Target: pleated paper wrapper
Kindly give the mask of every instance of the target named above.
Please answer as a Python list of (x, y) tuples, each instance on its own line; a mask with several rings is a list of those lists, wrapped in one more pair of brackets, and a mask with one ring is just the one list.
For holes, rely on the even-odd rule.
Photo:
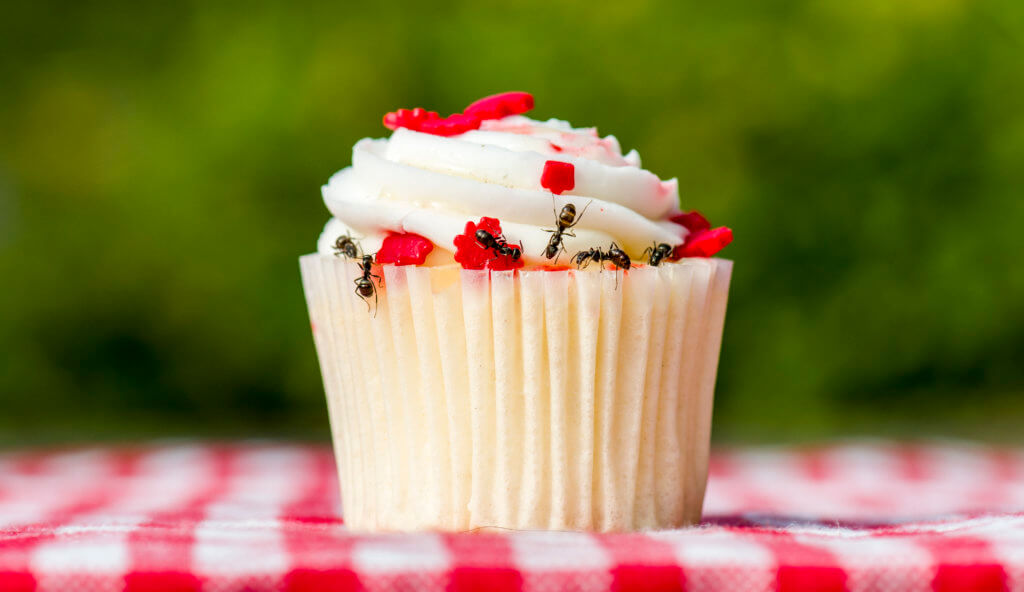
[(375, 266), (384, 279), (377, 295), (364, 301), (355, 291), (354, 280), (362, 275), (355, 261), (314, 254), (299, 259), (325, 389), (341, 485), (344, 522), (355, 531), (526, 529), (613, 531), (671, 528), (699, 522), (706, 483), (712, 403), (732, 262), (719, 259), (690, 259), (622, 272), (594, 267), (585, 270), (497, 272), (463, 270), (459, 267)]

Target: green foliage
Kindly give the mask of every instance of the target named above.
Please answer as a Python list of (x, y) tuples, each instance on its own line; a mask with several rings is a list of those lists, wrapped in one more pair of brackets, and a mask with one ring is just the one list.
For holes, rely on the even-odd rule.
[(1024, 416), (1024, 275), (1017, 260), (1024, 251), (1024, 75), (1024, 3), (1010, 1), (706, 2), (547, 3), (526, 1), (485, 10), (476, 3), (320, 3), (174, 4), (35, 2), (7, 5), (0, 27), (0, 212), (0, 442), (187, 434), (327, 434), (322, 392), (298, 275), (297, 256), (312, 250), (326, 216), (318, 186), (350, 160), (350, 148), (359, 137), (383, 135), (382, 112), (405, 105), (454, 112), (476, 97), (512, 88), (535, 92), (538, 117), (558, 116), (614, 134), (663, 177), (679, 176), (684, 205), (735, 229), (736, 242), (723, 254), (737, 261), (721, 366), (715, 429), (719, 438), (792, 440), (841, 434), (958, 435), (1020, 440)]

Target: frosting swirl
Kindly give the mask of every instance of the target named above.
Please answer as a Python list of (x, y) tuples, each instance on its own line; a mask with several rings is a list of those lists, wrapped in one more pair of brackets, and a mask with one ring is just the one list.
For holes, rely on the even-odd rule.
[[(565, 121), (552, 119), (542, 123), (519, 115), (483, 121), (478, 129), (447, 137), (399, 128), (387, 139), (362, 139), (354, 146), (352, 164), (333, 175), (321, 191), (326, 205), (332, 215), (318, 242), (318, 252), (331, 255), (336, 238), (347, 233), (360, 241), (365, 252), (375, 252), (388, 232), (421, 234), (442, 251), (428, 259), (427, 264), (451, 261), (454, 237), (462, 233), (467, 221), (476, 221), (485, 216), (499, 219), (508, 244), (523, 244), (523, 259), (529, 264), (551, 263), (542, 256), (559, 212), (566, 203), (573, 203), (579, 213), (572, 235), (564, 236), (564, 245), (569, 254), (592, 248), (607, 248), (614, 241), (633, 258), (639, 258), (645, 249), (656, 243), (681, 244), (689, 231), (668, 219), (679, 213), (677, 180), (661, 181), (656, 175), (641, 168), (636, 150), (623, 155), (615, 136), (599, 137), (595, 128), (573, 128)], [(548, 160), (573, 164), (576, 185), (558, 196), (541, 186), (541, 175)]]

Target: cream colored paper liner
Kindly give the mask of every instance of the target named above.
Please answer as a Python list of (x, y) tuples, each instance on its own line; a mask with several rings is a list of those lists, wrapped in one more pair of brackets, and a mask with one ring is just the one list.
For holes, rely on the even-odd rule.
[(360, 273), (354, 261), (312, 254), (299, 259), (326, 392), (343, 499), (344, 520), (353, 530), (463, 530), (486, 528), (622, 531), (676, 527), (699, 522), (706, 482), (713, 394), (732, 262), (718, 259), (691, 259), (623, 272), (611, 270), (488, 272), (448, 267), (383, 266), (384, 285), (367, 304), (356, 294), (354, 281)]

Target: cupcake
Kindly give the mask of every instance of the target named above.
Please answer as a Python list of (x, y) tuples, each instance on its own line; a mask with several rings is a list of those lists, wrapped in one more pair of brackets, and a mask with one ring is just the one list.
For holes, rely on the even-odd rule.
[(302, 276), (326, 393), (346, 525), (358, 531), (467, 530), (495, 528), (612, 531), (672, 528), (699, 522), (705, 488), (714, 386), (732, 262), (711, 257), (732, 240), (729, 228), (713, 228), (700, 213), (680, 210), (676, 179), (664, 181), (642, 168), (636, 150), (623, 155), (617, 139), (559, 120), (537, 121), (522, 115), (533, 108), (533, 96), (516, 92), (488, 97), (447, 118), (423, 109), (400, 109), (383, 117), (391, 137), (357, 141), (350, 166), (332, 176), (321, 192), (331, 217), (319, 238), (317, 252), (300, 258)]

